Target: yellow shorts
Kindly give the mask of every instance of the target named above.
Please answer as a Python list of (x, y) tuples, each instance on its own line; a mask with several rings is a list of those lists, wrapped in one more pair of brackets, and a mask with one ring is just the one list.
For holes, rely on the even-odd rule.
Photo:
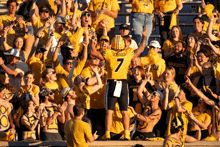
[(219, 140), (220, 137), (216, 136), (218, 135), (211, 134), (211, 135), (203, 139), (202, 141), (215, 141)]

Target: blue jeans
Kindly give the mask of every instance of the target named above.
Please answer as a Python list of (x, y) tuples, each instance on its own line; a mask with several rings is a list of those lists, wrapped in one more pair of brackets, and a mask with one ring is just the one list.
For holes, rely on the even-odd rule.
[(144, 31), (146, 25), (147, 27), (147, 40), (146, 45), (144, 50), (141, 54), (142, 58), (143, 56), (147, 56), (148, 52), (149, 51), (147, 47), (148, 43), (148, 40), (152, 32), (152, 28), (153, 24), (152, 26), (153, 15), (149, 14), (141, 13), (132, 13), (131, 16), (131, 31), (132, 39), (134, 39), (138, 45), (139, 45), (142, 39), (142, 35), (141, 31)]

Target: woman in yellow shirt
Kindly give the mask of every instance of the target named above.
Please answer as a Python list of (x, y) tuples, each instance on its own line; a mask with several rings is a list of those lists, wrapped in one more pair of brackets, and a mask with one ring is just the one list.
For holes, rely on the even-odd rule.
[(20, 53), (20, 60), (23, 60), (21, 61), (26, 62), (27, 59), (30, 53), (32, 46), (32, 45), (34, 42), (34, 36), (32, 35), (33, 31), (33, 30), (32, 26), (29, 26), (28, 33), (30, 33), (30, 34), (23, 36), (25, 37), (21, 36), (16, 36), (18, 35), (14, 34), (15, 38), (14, 38), (12, 46), (10, 46), (6, 40), (7, 40), (7, 35), (10, 29), (10, 27), (8, 27), (4, 28), (4, 31), (2, 41), (3, 47), (5, 52), (6, 51), (7, 51), (13, 47), (13, 48), (17, 49)]
[(175, 14), (174, 18), (175, 17), (177, 17), (176, 15), (178, 15), (180, 10), (183, 8), (182, 1), (183, 0), (155, 0), (155, 9), (158, 14), (159, 18), (160, 25), (159, 26), (160, 33), (161, 37), (161, 41), (162, 43), (166, 40), (168, 39), (168, 34), (170, 29), (169, 29), (171, 21), (171, 17), (172, 13)]
[(38, 95), (40, 91), (39, 87), (36, 85), (32, 84), (34, 80), (34, 73), (31, 71), (29, 71), (25, 73), (24, 77), (24, 81), (25, 85), (21, 87), (20, 86), (19, 93), (21, 94), (25, 94), (25, 101), (27, 101), (32, 100), (36, 106), (39, 106), (39, 97)]
[(207, 33), (211, 41), (216, 41), (220, 40), (220, 24), (216, 22), (219, 20), (219, 12), (216, 10), (214, 10), (212, 14), (213, 14), (213, 18), (210, 19), (210, 23), (206, 22), (205, 23), (204, 28), (203, 26), (203, 30), (205, 27), (208, 28), (207, 31)]
[(211, 123), (211, 119), (212, 115), (211, 111), (207, 108), (207, 105), (201, 97), (198, 101), (198, 107), (194, 107), (192, 111), (191, 113), (190, 111), (189, 118), (193, 121), (190, 121), (191, 127), (189, 129), (188, 135), (193, 136), (195, 136), (196, 132), (194, 125), (194, 123), (198, 125), (201, 129), (201, 140), (209, 136), (208, 128)]
[(178, 26), (173, 26), (171, 30), (169, 35), (169, 39), (166, 40), (163, 44), (163, 45), (162, 49), (164, 54), (164, 58), (166, 58), (173, 54), (174, 54), (174, 52), (173, 48), (176, 42), (181, 41), (183, 41), (183, 38), (180, 27)]
[(190, 59), (192, 59), (194, 55), (198, 54), (196, 52), (198, 48), (196, 47), (199, 47), (200, 49), (201, 42), (197, 42), (198, 40), (197, 36), (193, 34), (188, 34), (186, 38), (186, 53)]

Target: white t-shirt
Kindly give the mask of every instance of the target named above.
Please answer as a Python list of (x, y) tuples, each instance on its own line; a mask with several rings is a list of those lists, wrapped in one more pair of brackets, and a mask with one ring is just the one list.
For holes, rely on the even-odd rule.
[(131, 43), (129, 47), (134, 49), (135, 51), (138, 47), (138, 46), (136, 42), (132, 39), (131, 38)]
[(15, 77), (10, 75), (9, 76), (9, 82), (16, 90), (16, 92), (18, 92), (20, 87), (22, 86), (20, 85), (24, 85), (23, 77), (26, 71), (27, 72), (29, 70), (28, 65), (25, 63), (21, 61), (17, 62), (17, 63), (13, 65), (7, 64), (7, 67), (14, 71), (16, 71), (20, 74)]

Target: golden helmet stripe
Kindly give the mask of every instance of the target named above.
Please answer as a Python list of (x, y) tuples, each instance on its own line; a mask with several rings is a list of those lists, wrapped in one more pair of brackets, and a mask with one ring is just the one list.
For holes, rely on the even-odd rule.
[(111, 45), (113, 49), (117, 49), (120, 50), (124, 49), (125, 45), (123, 37), (119, 36), (121, 35), (116, 35), (112, 40)]

